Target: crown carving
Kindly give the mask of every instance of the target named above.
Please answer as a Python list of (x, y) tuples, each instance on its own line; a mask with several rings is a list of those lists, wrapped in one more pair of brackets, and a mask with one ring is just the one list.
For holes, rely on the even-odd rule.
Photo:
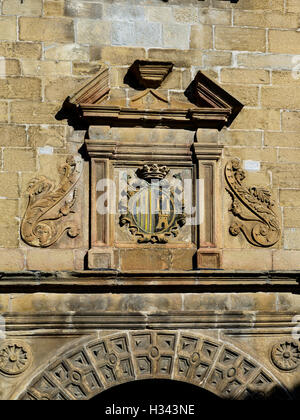
[(142, 167), (144, 168), (140, 168), (135, 172), (138, 177), (147, 181), (152, 179), (161, 180), (165, 178), (171, 170), (166, 166), (160, 166), (156, 164), (148, 165), (146, 164)]

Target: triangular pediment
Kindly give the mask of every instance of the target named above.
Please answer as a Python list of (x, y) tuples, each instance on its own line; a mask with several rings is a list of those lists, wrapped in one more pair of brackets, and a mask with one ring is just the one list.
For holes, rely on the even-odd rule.
[(173, 68), (172, 63), (152, 62), (141, 61), (133, 64), (129, 69), (124, 81), (130, 79), (137, 88), (131, 90), (128, 98), (128, 89), (119, 88), (117, 98), (109, 89), (109, 72), (107, 68), (102, 68), (100, 72), (77, 92), (68, 98), (65, 102), (62, 110), (57, 115), (58, 119), (68, 118), (72, 123), (79, 119), (81, 124), (88, 125), (133, 126), (180, 128), (196, 130), (198, 128), (215, 128), (220, 129), (231, 124), (243, 107), (241, 103), (205, 75), (199, 71), (194, 79), (183, 93), (176, 96), (176, 100), (169, 96), (164, 88), (164, 81)]

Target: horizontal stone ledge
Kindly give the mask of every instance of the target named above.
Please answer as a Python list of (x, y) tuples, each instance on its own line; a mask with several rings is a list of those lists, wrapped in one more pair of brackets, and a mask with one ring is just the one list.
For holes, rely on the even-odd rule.
[(116, 270), (100, 270), (96, 271), (56, 272), (36, 272), (0, 273), (0, 293), (24, 292), (22, 293), (39, 292), (68, 292), (81, 293), (87, 290), (91, 293), (120, 292), (130, 292), (141, 291), (147, 293), (163, 292), (167, 293), (182, 292), (195, 292), (200, 293), (209, 291), (228, 292), (242, 292), (246, 291), (255, 292), (263, 291), (274, 292), (285, 292), (300, 293), (300, 271), (253, 271), (249, 272), (243, 271), (202, 270), (182, 271), (172, 272), (168, 271), (152, 272), (120, 272)]

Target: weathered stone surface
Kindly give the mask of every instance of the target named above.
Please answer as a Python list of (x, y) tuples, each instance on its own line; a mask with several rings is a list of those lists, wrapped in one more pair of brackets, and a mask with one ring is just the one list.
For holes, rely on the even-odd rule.
[(5, 15), (29, 16), (41, 16), (42, 12), (43, 2), (43, 0), (28, 0), (25, 5), (25, 3), (17, 0), (4, 0), (3, 2), (2, 9), (2, 13)]
[(74, 26), (72, 20), (55, 18), (52, 19), (48, 18), (42, 18), (38, 19), (26, 17), (21, 17), (19, 21), (20, 39), (22, 41), (33, 41), (56, 42), (74, 42)]
[[(13, 272), (20, 271), (24, 270), (25, 266), (25, 256), (23, 252), (21, 250), (13, 249), (7, 250), (9, 249), (0, 249), (0, 272)], [(5, 311), (6, 313), (7, 309), (3, 303), (0, 298), (0, 313)], [(2, 299), (5, 298), (3, 295)]]
[(53, 271), (70, 271), (74, 270), (74, 256), (72, 250), (61, 250), (33, 249), (29, 249), (27, 253), (27, 269), (30, 270)]
[(3, 198), (14, 199), (19, 198), (19, 186), (18, 173), (16, 172), (0, 172), (0, 197)]

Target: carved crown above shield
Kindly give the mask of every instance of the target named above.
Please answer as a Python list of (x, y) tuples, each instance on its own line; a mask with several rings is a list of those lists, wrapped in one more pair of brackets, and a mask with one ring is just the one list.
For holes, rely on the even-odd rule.
[(144, 61), (136, 60), (129, 69), (124, 81), (137, 91), (129, 99), (124, 88), (123, 97), (119, 94), (117, 99), (110, 95), (109, 76), (109, 70), (105, 66), (98, 74), (71, 97), (67, 98), (62, 109), (57, 115), (57, 119), (68, 119), (70, 124), (83, 127), (94, 125), (156, 127), (178, 128), (195, 130), (199, 128), (216, 128), (220, 130), (225, 126), (229, 126), (244, 106), (240, 102), (199, 71), (196, 76), (179, 99), (170, 99), (165, 93), (164, 84), (174, 65), (170, 62)]

